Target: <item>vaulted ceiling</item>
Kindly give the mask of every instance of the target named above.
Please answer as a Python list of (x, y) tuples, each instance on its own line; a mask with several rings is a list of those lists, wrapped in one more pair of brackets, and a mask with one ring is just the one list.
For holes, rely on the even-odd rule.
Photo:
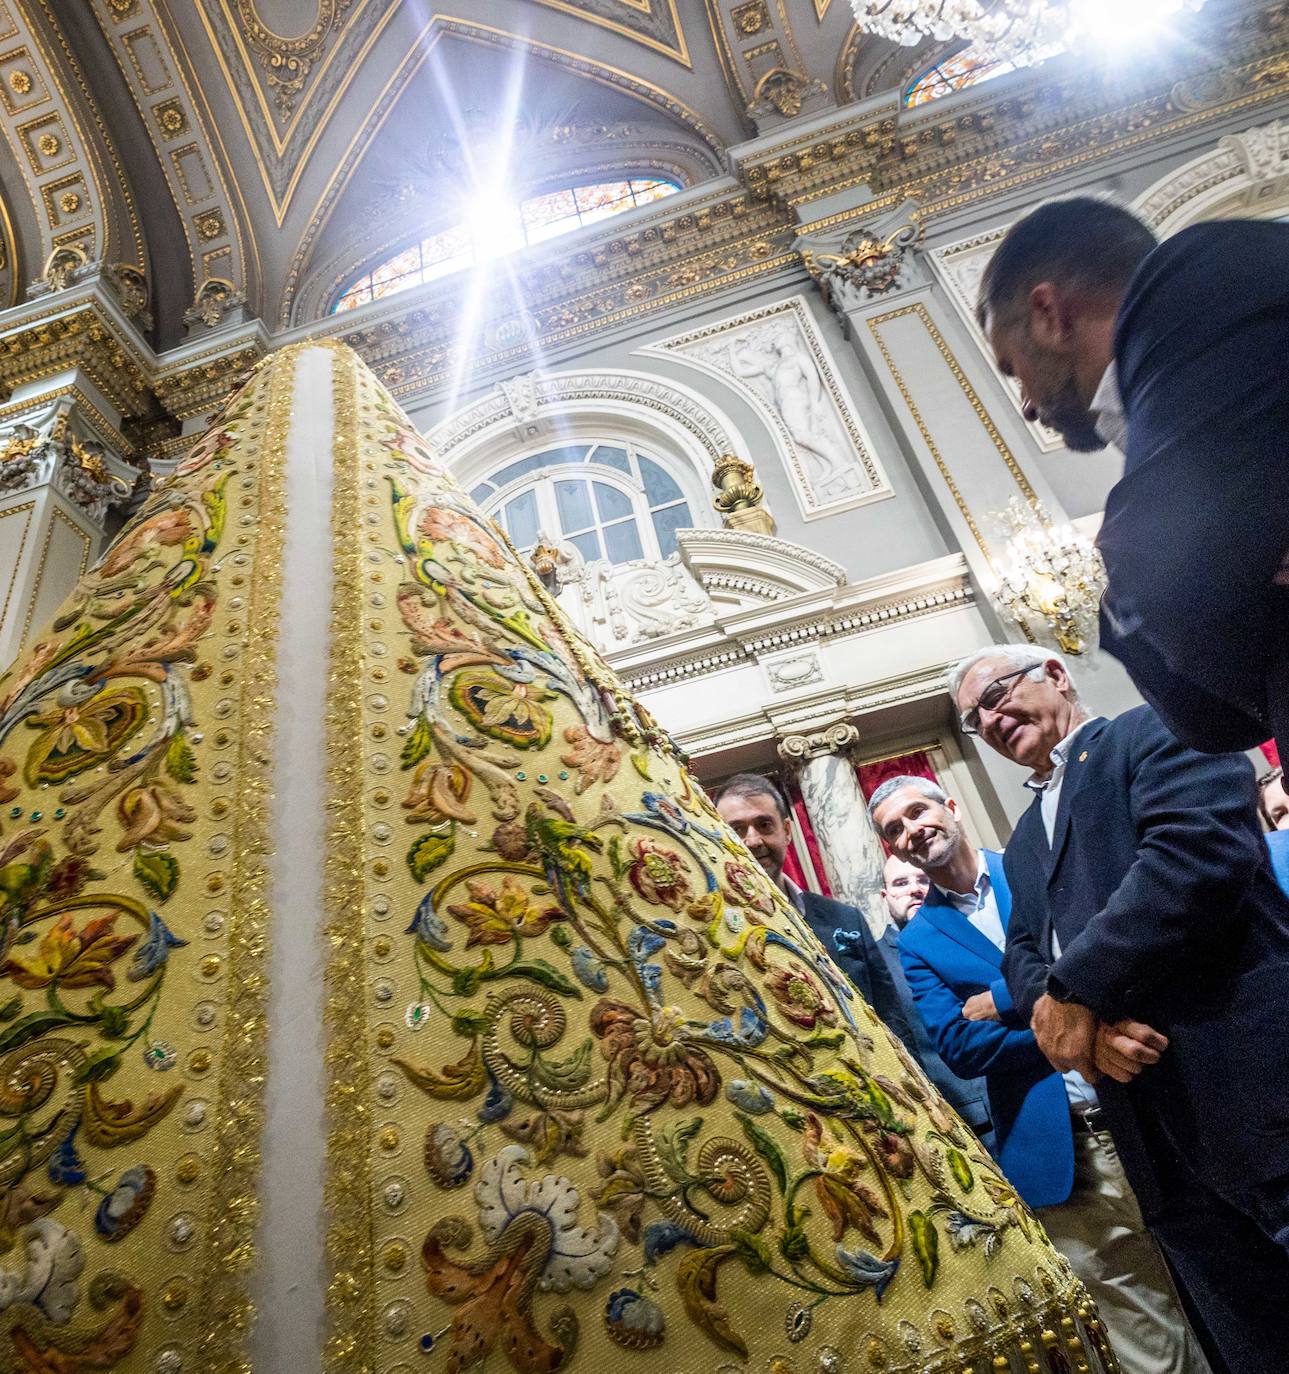
[(516, 143), (517, 193), (542, 189), (570, 176), (659, 172), (693, 185), (723, 175), (725, 149), (793, 118), (898, 86), (929, 57), (858, 35), (846, 0), (82, 0), (0, 0), (0, 176), (7, 213), (0, 214), (0, 301), (18, 299), (54, 247), (74, 242), (92, 259), (137, 264), (149, 274), (157, 343), (165, 347), (182, 336), (182, 316), (203, 280), (225, 279), (272, 328), (315, 316), (339, 284), (378, 249), (450, 220), (463, 189), (462, 146), (493, 137)]

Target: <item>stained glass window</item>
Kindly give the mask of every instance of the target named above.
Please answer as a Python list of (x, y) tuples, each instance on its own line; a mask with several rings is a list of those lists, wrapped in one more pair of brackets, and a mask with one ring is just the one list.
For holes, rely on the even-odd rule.
[(513, 204), (473, 225), (459, 225), (431, 236), (397, 254), (351, 283), (335, 304), (332, 313), (348, 310), (470, 266), (478, 256), (492, 258), (569, 232), (675, 193), (681, 187), (666, 179), (629, 179), (621, 181), (572, 187), (533, 196)]
[(517, 548), (525, 554), (542, 538), (560, 544), (571, 544), (586, 561), (603, 560), (615, 565), (642, 558), (663, 559), (676, 551), (676, 530), (693, 526), (690, 509), (681, 487), (660, 462), (628, 444), (568, 444), (508, 462), (471, 490), (471, 496), (504, 527)]
[[(1019, 64), (1010, 60), (997, 60), (971, 46), (936, 63), (920, 75), (905, 91), (903, 101), (906, 107), (917, 106), (976, 84), (1017, 70)], [(1025, 65), (1034, 65), (1056, 55), (1063, 50), (1059, 45), (1041, 50), (1028, 60)]]

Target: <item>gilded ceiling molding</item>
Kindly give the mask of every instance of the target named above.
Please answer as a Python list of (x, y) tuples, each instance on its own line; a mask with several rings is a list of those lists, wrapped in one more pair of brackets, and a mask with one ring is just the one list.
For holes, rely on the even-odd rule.
[(677, 8), (677, 0), (536, 0), (541, 4), (620, 34), (688, 67), (692, 66), (683, 26)]
[(246, 204), (230, 195), (230, 185), (235, 185), (224, 149), (215, 147), (209, 133), (211, 122), (196, 100), (192, 83), (186, 75), (180, 47), (167, 29), (157, 0), (135, 0), (125, 15), (118, 0), (91, 0), (91, 7), (129, 89), (152, 144), (185, 232), (191, 258), (191, 277), (194, 294), (205, 280), (218, 276), (236, 282), (244, 291), (253, 292), (259, 283), (258, 261), (248, 273)]
[(137, 211), (123, 168), (78, 64), (61, 34), (48, 0), (39, 0), (37, 17), (13, 0), (0, 0), (0, 123), (26, 187), (40, 234), (40, 244), (32, 246), (31, 261), (19, 264), (28, 273), (62, 246), (76, 246), (93, 262), (118, 257), (146, 268), (146, 249)]
[(686, 126), (719, 156), (723, 146), (715, 133), (691, 108), (651, 82), (594, 59), (499, 28), (437, 13), (430, 16), (401, 64), (396, 69), (350, 143), (323, 192), (307, 217), (306, 227), (291, 262), (281, 300), (278, 317), (280, 326), (287, 326), (292, 320), (294, 299), (312, 247), (329, 220), (340, 197), (348, 185), (361, 158), (392, 111), (400, 95), (439, 42), (447, 36), (504, 50), (525, 49), (539, 59), (548, 61), (607, 88), (628, 94)]
[[(256, 74), (258, 63), (246, 46), (240, 29), (230, 22), (222, 0), (199, 0), (195, 7), (223, 75), (279, 227), (284, 223), (293, 195), (319, 141), (371, 51), (400, 9), (397, 0), (359, 0), (319, 67), (307, 100), (301, 102), (281, 131)], [(432, 24), (432, 18), (426, 22), (403, 63), (412, 55)], [(283, 63), (291, 59), (286, 48), (277, 54)]]
[(20, 267), (17, 254), (17, 244), (12, 222), (4, 197), (0, 194), (0, 302), (3, 308), (14, 305), (18, 300)]
[(236, 13), (247, 41), (264, 71), (280, 117), (289, 118), (318, 60), (325, 55), (327, 42), (333, 32), (343, 27), (355, 0), (317, 0), (318, 7), (316, 20), (305, 33), (297, 36), (282, 36), (262, 20), (254, 0), (235, 0)]

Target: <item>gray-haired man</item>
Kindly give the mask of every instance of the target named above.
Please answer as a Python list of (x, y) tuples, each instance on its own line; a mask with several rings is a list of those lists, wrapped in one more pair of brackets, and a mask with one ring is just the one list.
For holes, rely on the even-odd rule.
[(1089, 717), (1061, 656), (1026, 645), (999, 645), (972, 654), (950, 674), (950, 688), (965, 732), (1027, 769), (1035, 798), (1007, 846), (1004, 869), (1014, 899), (1004, 966), (1013, 1007), (1004, 1019), (1031, 1028), (1051, 1063), (1095, 1080), (1105, 1120), (1148, 1221), (1173, 1262), (1233, 1374), (1265, 1374), (1284, 1365), (1283, 1315), (1289, 1299), (1289, 917), (1289, 901), (1276, 885), (1257, 815), (1253, 772), (1243, 755), (1203, 755), (1183, 746), (1148, 706), (1109, 720)]

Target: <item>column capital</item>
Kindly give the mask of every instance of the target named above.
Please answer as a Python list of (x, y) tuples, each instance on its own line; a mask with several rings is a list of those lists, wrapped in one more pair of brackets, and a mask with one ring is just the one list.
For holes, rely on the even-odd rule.
[(876, 300), (926, 283), (926, 273), (917, 265), (915, 250), (925, 236), (918, 205), (910, 200), (891, 214), (855, 227), (799, 235), (794, 245), (827, 304), (844, 317), (847, 312)]
[(859, 731), (852, 722), (837, 722), (818, 731), (808, 733), (788, 735), (782, 738), (776, 747), (780, 758), (788, 762), (802, 764), (827, 755), (842, 753), (859, 743)]

